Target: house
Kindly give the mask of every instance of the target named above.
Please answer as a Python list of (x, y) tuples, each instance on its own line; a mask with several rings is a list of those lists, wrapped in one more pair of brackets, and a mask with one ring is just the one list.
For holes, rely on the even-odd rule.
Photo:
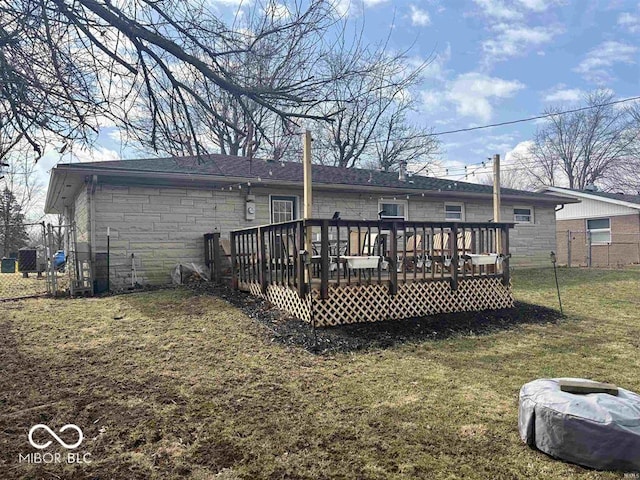
[(580, 203), (564, 204), (556, 213), (557, 245), (558, 262), (572, 266), (613, 266), (640, 263), (640, 195), (602, 192), (594, 188), (583, 190), (555, 187), (545, 187), (539, 191), (559, 197), (580, 199)]
[[(112, 289), (136, 282), (143, 284), (161, 284), (170, 282), (170, 273), (177, 263), (204, 262), (205, 234), (214, 232), (227, 239), (232, 232), (247, 229), (252, 232), (247, 242), (259, 241), (260, 226), (301, 219), (303, 164), (216, 155), (193, 157), (110, 161), (59, 165), (52, 169), (45, 208), (46, 213), (60, 213), (75, 224), (75, 236), (78, 242), (86, 245), (96, 265), (104, 262), (109, 231), (109, 281)], [(384, 254), (395, 270), (397, 259), (419, 257), (414, 250), (422, 247), (422, 254), (439, 252), (450, 256), (445, 268), (436, 269), (447, 286), (457, 273), (458, 253), (478, 254), (498, 250), (503, 233), (502, 246), (510, 255), (510, 264), (517, 266), (548, 265), (550, 251), (555, 248), (555, 205), (575, 200), (538, 193), (502, 188), (501, 224), (493, 222), (492, 187), (414, 175), (401, 179), (397, 173), (313, 165), (313, 219), (341, 219), (324, 229), (320, 220), (307, 228), (295, 227), (297, 232), (311, 232), (314, 241), (328, 240), (340, 242), (336, 237), (348, 238), (350, 226), (358, 231), (359, 239), (378, 237), (387, 241)], [(236, 267), (248, 258), (265, 260), (260, 251), (237, 252), (244, 247), (237, 243), (234, 258)], [(277, 268), (287, 261), (284, 255), (274, 258), (275, 246), (271, 245), (269, 268)], [(400, 235), (388, 235), (392, 231), (414, 234), (413, 246)], [(270, 231), (279, 232), (270, 240), (294, 233), (277, 226)], [(329, 256), (316, 251), (318, 261), (329, 262)], [(384, 283), (383, 275), (396, 275), (388, 267), (377, 280)], [(458, 242), (452, 240), (451, 231), (458, 229)], [(302, 276), (293, 280), (299, 289)], [(255, 288), (254, 282), (245, 283), (247, 289)], [(491, 269), (482, 267), (483, 274), (491, 273)], [(245, 265), (245, 273), (256, 266)], [(303, 248), (297, 239), (296, 252)], [(488, 309), (489, 304), (474, 302)], [(239, 232), (234, 238), (245, 238)], [(328, 284), (324, 281), (324, 294)]]

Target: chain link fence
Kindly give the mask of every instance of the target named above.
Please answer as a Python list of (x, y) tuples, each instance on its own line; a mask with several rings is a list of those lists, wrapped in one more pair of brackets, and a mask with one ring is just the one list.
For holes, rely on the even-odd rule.
[(48, 231), (44, 222), (22, 224), (0, 223), (0, 301), (58, 293), (64, 291), (69, 282), (64, 247), (64, 227), (53, 227)]
[(576, 231), (566, 230), (557, 232), (557, 258), (559, 264), (576, 267), (580, 266), (587, 267), (621, 267), (633, 264), (640, 264), (640, 233), (617, 233), (611, 232), (609, 241), (597, 241), (602, 239), (597, 237), (594, 239), (592, 233), (588, 231)]

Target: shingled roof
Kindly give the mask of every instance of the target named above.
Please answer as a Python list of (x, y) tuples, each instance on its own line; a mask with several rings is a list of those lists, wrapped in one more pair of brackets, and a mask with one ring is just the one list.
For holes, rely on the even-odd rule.
[(636, 204), (640, 205), (640, 195), (635, 195), (620, 193), (616, 193), (595, 191), (580, 191), (582, 190), (567, 189), (575, 192), (579, 192), (600, 197), (609, 199), (614, 200), (618, 200), (622, 201)]
[(580, 198), (580, 197), (589, 198), (598, 197), (606, 202), (615, 203), (619, 203), (621, 202), (629, 204), (628, 206), (632, 208), (636, 208), (636, 205), (640, 205), (640, 195), (636, 195), (621, 193), (616, 193), (597, 191), (582, 189), (574, 189), (562, 187), (544, 187), (538, 192), (547, 191), (557, 195), (564, 195), (562, 194), (571, 195)]
[[(272, 182), (303, 182), (303, 167), (301, 163), (289, 162), (276, 162), (267, 160), (214, 154), (199, 157), (195, 156), (108, 161), (57, 165), (63, 169), (93, 170), (96, 174), (107, 174), (117, 172), (160, 174), (201, 175), (216, 178), (244, 178), (248, 181), (260, 181), (265, 184)], [(399, 180), (398, 173), (355, 168), (345, 168), (313, 164), (312, 170), (313, 185), (336, 185), (389, 188), (393, 189), (444, 192), (461, 192), (492, 195), (492, 186), (415, 175), (407, 177), (406, 181)], [(521, 196), (530, 199), (538, 198), (542, 201), (549, 201), (549, 196), (541, 193), (502, 188), (502, 195)]]

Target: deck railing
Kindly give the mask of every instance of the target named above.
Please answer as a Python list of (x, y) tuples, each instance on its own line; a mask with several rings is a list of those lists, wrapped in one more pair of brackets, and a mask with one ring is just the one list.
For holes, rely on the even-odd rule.
[(232, 280), (234, 287), (257, 284), (264, 292), (269, 284), (283, 285), (297, 290), (302, 297), (310, 286), (318, 286), (322, 298), (327, 298), (330, 285), (350, 285), (354, 283), (388, 283), (391, 294), (396, 294), (399, 285), (408, 282), (448, 279), (455, 290), (460, 279), (479, 277), (500, 277), (505, 284), (509, 284), (509, 229), (513, 227), (513, 223), (439, 222), (418, 222), (390, 219), (367, 221), (332, 219), (309, 219), (252, 227), (231, 232), (230, 249)]

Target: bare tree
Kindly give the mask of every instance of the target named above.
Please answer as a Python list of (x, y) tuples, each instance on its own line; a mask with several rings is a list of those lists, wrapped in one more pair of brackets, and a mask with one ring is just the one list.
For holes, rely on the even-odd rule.
[(16, 251), (20, 248), (26, 246), (29, 237), (25, 227), (25, 218), (21, 208), (10, 189), (5, 186), (0, 192), (0, 254), (4, 257), (9, 256), (10, 252)]
[[(565, 185), (570, 188), (583, 189), (588, 185), (599, 183), (603, 186), (613, 187), (618, 184), (622, 173), (637, 153), (640, 140), (640, 124), (638, 116), (633, 114), (633, 110), (610, 104), (614, 99), (613, 92), (599, 90), (586, 95), (585, 102), (589, 109), (573, 113), (552, 115), (547, 123), (537, 131), (530, 149), (520, 160), (530, 167), (528, 171), (535, 183), (547, 185)], [(561, 109), (551, 109), (547, 113), (559, 113)]]
[(316, 92), (330, 77), (318, 70), (293, 69), (283, 76), (275, 68), (273, 76), (261, 76), (252, 69), (230, 68), (237, 56), (274, 54), (276, 64), (284, 65), (302, 51), (316, 57), (329, 47), (323, 38), (336, 19), (329, 2), (311, 2), (304, 7), (295, 3), (285, 12), (278, 10), (278, 3), (270, 0), (255, 7), (274, 12), (251, 24), (252, 30), (241, 29), (217, 16), (204, 0), (178, 1), (135, 0), (124, 2), (100, 0), (0, 0), (0, 107), (14, 130), (40, 155), (44, 149), (43, 144), (55, 137), (90, 142), (100, 127), (110, 123), (131, 130), (146, 118), (148, 144), (155, 148), (166, 133), (171, 132), (170, 121), (179, 126), (172, 131), (178, 136), (168, 138), (196, 153), (206, 150), (191, 119), (195, 111), (226, 126), (239, 134), (246, 133), (211, 105), (206, 93), (217, 89), (232, 97), (242, 115), (253, 117), (256, 108), (265, 109), (280, 119), (303, 118), (324, 120), (331, 112), (310, 112), (317, 103)]
[(433, 131), (424, 131), (409, 124), (406, 118), (406, 113), (402, 110), (396, 110), (381, 122), (375, 135), (373, 167), (386, 171), (394, 170), (402, 162), (409, 164), (420, 164), (422, 169), (434, 163), (434, 159), (440, 150), (440, 143), (437, 137), (430, 135)]
[[(527, 191), (533, 191), (544, 185), (535, 182), (537, 181), (529, 174), (527, 167), (510, 165), (505, 165), (500, 174), (500, 181), (501, 187)], [(484, 185), (493, 185), (493, 175), (489, 174), (484, 174), (480, 179), (480, 183)]]
[(33, 220), (37, 210), (41, 208), (43, 190), (43, 186), (37, 175), (36, 164), (33, 160), (33, 155), (24, 153), (9, 157), (8, 165), (3, 171), (2, 175), (4, 178), (0, 181), (13, 195), (21, 210), (29, 220)]
[[(345, 167), (352, 167), (364, 162), (389, 171), (401, 160), (409, 161), (419, 158), (424, 162), (439, 149), (436, 138), (409, 125), (407, 115), (413, 106), (410, 91), (419, 82), (421, 73), (429, 65), (429, 59), (413, 68), (405, 52), (390, 54), (385, 44), (373, 50), (357, 45), (353, 48), (344, 48), (329, 58), (331, 68), (335, 70), (337, 80), (325, 85), (324, 95), (328, 100), (322, 107), (336, 112), (330, 125), (318, 135), (319, 147), (323, 150), (322, 163)], [(356, 65), (361, 74), (356, 77), (351, 76), (341, 77), (336, 72), (344, 71), (346, 65)]]
[[(640, 195), (640, 138), (637, 136), (635, 141), (630, 145), (630, 150), (626, 159), (621, 162), (618, 174), (614, 180), (608, 182), (606, 186), (608, 190), (623, 191)], [(640, 103), (638, 101), (625, 109), (631, 118), (636, 130), (637, 135), (640, 135)]]

